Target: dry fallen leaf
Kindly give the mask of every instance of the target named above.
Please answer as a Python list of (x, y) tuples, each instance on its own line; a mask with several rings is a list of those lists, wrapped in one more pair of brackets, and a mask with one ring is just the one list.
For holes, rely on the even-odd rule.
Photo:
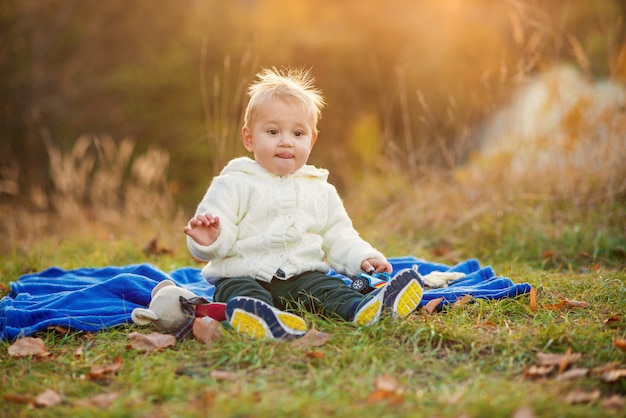
[(518, 409), (513, 413), (512, 418), (534, 418), (535, 416), (532, 408), (527, 406)]
[(557, 304), (550, 305), (546, 305), (545, 308), (549, 310), (557, 310), (562, 308), (566, 306), (567, 304), (565, 300), (563, 300)]
[(40, 338), (24, 337), (16, 341), (8, 347), (8, 354), (12, 357), (39, 356), (38, 357), (48, 356), (50, 354), (47, 350), (44, 341)]
[(186, 412), (192, 414), (193, 416), (193, 412), (197, 411), (199, 416), (208, 416), (207, 411), (213, 407), (215, 403), (216, 392), (210, 389), (205, 388), (202, 393), (188, 404), (189, 408)]
[(12, 393), (6, 393), (2, 395), (5, 401), (14, 403), (19, 404), (27, 404), (32, 402), (32, 398), (29, 396), (20, 394)]
[(614, 370), (610, 370), (605, 372), (601, 374), (601, 379), (606, 382), (614, 382), (622, 378), (626, 378), (626, 369), (618, 369)]
[(587, 308), (589, 305), (589, 303), (584, 301), (568, 300), (566, 300), (567, 306), (573, 308)]
[(621, 316), (617, 314), (613, 314), (607, 318), (604, 322), (605, 325), (610, 326), (618, 324), (621, 322)]
[(601, 391), (597, 389), (590, 392), (578, 389), (575, 389), (566, 395), (565, 402), (572, 404), (590, 403), (599, 399), (601, 395)]
[(40, 407), (52, 407), (57, 405), (62, 402), (62, 398), (58, 393), (50, 389), (48, 389), (43, 392), (35, 397), (34, 402), (35, 406)]
[(209, 317), (202, 317), (194, 319), (192, 331), (194, 336), (199, 340), (205, 344), (209, 344), (221, 338), (222, 337), (221, 330), (221, 326), (220, 322), (213, 319)]
[(559, 363), (559, 367), (558, 372), (560, 374), (564, 372), (569, 366), (571, 364), (570, 361), (572, 359), (572, 363), (576, 361), (580, 358), (580, 354), (579, 353), (579, 357), (574, 360), (573, 359), (572, 356), (571, 350), (572, 349), (568, 348), (565, 354)]
[(467, 294), (468, 295), (465, 295), (459, 299), (456, 300), (452, 305), (453, 308), (456, 308), (461, 307), (467, 304), (474, 299), (473, 298), (471, 295)]
[(374, 385), (376, 389), (390, 392), (394, 392), (398, 391), (402, 389), (402, 385), (392, 376), (388, 374), (383, 375), (378, 377), (375, 382)]
[(323, 352), (317, 351), (310, 351), (305, 354), (305, 357), (309, 358), (320, 359), (325, 357), (325, 355)]
[(560, 374), (557, 378), (557, 380), (570, 380), (582, 378), (586, 377), (589, 373), (589, 369), (587, 368), (575, 368), (573, 369), (567, 370)]
[(619, 410), (623, 409), (626, 405), (626, 401), (625, 401), (623, 396), (616, 394), (615, 394), (601, 401), (601, 408), (604, 409), (614, 409)]
[(153, 332), (147, 335), (136, 332), (132, 332), (127, 336), (131, 341), (131, 346), (133, 349), (140, 350), (151, 351), (176, 345), (176, 338), (172, 335)]
[(78, 347), (74, 350), (74, 357), (78, 359), (79, 358), (83, 356), (84, 350), (82, 346)]
[(555, 367), (554, 365), (546, 366), (542, 366), (532, 365), (524, 371), (524, 376), (527, 378), (541, 378), (547, 376), (554, 371)]
[(619, 338), (614, 340), (614, 345), (618, 348), (623, 351), (626, 351), (626, 339), (623, 339)]
[(563, 369), (570, 365), (575, 363), (582, 357), (582, 353), (573, 353), (569, 350), (564, 354), (558, 354), (538, 352), (536, 356), (541, 366), (547, 366), (551, 365), (555, 366), (559, 366), (560, 369)]
[(106, 378), (110, 375), (118, 371), (121, 367), (123, 362), (122, 357), (118, 355), (111, 364), (103, 366), (96, 365), (91, 367), (90, 371), (86, 374), (87, 379), (92, 380), (101, 380)]
[(108, 409), (115, 400), (120, 396), (120, 392), (113, 392), (109, 393), (99, 394), (86, 399), (81, 399), (76, 402), (76, 405), (83, 408), (90, 407), (94, 407), (100, 409)]
[(545, 306), (546, 309), (551, 310), (556, 310), (564, 308), (586, 308), (590, 305), (589, 304), (588, 302), (563, 299), (565, 300), (561, 300), (558, 304), (550, 305)]
[(443, 297), (439, 297), (441, 298), (432, 299), (421, 308), (421, 311), (428, 313), (426, 314), (431, 314), (436, 311), (436, 309), (444, 299)]
[(314, 328), (312, 328), (302, 337), (290, 343), (292, 347), (298, 349), (306, 349), (314, 347), (319, 347), (325, 345), (328, 340), (332, 337), (332, 334), (318, 331)]
[(474, 325), (475, 328), (482, 329), (486, 331), (493, 332), (497, 331), (498, 327), (498, 325), (494, 322), (490, 320)]
[(397, 405), (403, 402), (404, 398), (402, 395), (403, 388), (395, 378), (387, 374), (386, 374), (377, 378), (374, 385), (376, 389), (368, 395), (367, 402), (370, 403), (386, 402)]
[(530, 308), (532, 312), (536, 312), (537, 310), (537, 293), (535, 288), (533, 287), (532, 286), (529, 293), (530, 301)]
[(65, 335), (69, 333), (70, 331), (69, 329), (64, 327), (58, 326), (51, 326), (46, 329), (58, 332), (60, 334)]
[(603, 321), (602, 321), (604, 325), (609, 326), (609, 327), (615, 325), (620, 324), (618, 323), (622, 322), (622, 318), (621, 316), (617, 314), (614, 314), (610, 316)]
[(210, 371), (210, 376), (217, 381), (235, 381), (239, 379), (239, 375), (237, 373), (229, 371), (215, 370)]

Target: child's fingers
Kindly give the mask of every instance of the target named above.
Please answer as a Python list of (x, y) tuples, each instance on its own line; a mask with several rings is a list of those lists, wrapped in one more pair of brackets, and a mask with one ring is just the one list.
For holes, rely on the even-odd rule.
[(206, 214), (197, 214), (195, 218), (198, 222), (197, 226), (198, 225), (204, 225), (208, 226), (216, 224), (219, 224), (219, 218), (208, 213)]
[(369, 259), (365, 259), (361, 264), (361, 266), (362, 270), (368, 273), (375, 269)]

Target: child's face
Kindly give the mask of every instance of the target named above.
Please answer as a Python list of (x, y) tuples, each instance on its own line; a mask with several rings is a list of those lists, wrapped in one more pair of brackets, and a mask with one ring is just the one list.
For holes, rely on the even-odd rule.
[(285, 175), (293, 173), (304, 165), (307, 161), (317, 136), (313, 126), (313, 117), (302, 105), (279, 99), (270, 99), (257, 108), (251, 118), (250, 126), (245, 126), (242, 131), (243, 142), (246, 149), (254, 154), (255, 160), (265, 169), (277, 175)]

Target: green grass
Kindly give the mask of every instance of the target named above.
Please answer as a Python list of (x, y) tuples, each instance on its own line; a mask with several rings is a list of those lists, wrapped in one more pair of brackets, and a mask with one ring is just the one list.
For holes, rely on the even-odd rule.
[[(322, 354), (318, 359), (284, 342), (247, 340), (227, 331), (212, 345), (204, 345), (192, 338), (153, 354), (129, 349), (129, 332), (151, 332), (149, 327), (125, 325), (94, 334), (92, 340), (75, 331), (64, 335), (51, 331), (40, 334), (52, 356), (46, 359), (9, 357), (7, 341), (0, 343), (1, 394), (32, 397), (50, 388), (61, 394), (63, 404), (50, 408), (33, 408), (7, 400), (1, 403), (0, 416), (153, 417), (295, 417), (378, 417), (393, 416), (456, 417), (464, 414), (471, 417), (509, 417), (521, 407), (530, 407), (538, 417), (623, 416), (623, 412), (600, 408), (600, 402), (572, 406), (563, 400), (571, 390), (600, 388), (603, 399), (612, 394), (626, 395), (626, 380), (606, 384), (595, 376), (569, 381), (524, 378), (524, 371), (536, 361), (536, 352), (564, 353), (567, 349), (584, 354), (576, 366), (592, 368), (614, 363), (626, 367), (626, 355), (613, 345), (614, 338), (626, 338), (626, 319), (608, 326), (603, 322), (613, 314), (626, 314), (626, 272), (613, 267), (579, 274), (578, 269), (544, 270), (500, 259), (480, 260), (494, 265), (497, 273), (511, 277), (515, 282), (528, 281), (537, 289), (539, 308), (533, 313), (527, 297), (497, 301), (479, 301), (431, 315), (419, 312), (402, 321), (385, 318), (373, 327), (359, 329), (348, 324), (305, 314), (308, 323), (333, 336), (325, 345), (312, 349)], [(68, 268), (150, 262), (166, 271), (193, 263), (185, 251), (163, 257), (146, 257), (140, 244), (130, 241), (76, 240), (46, 240), (25, 251), (15, 250), (0, 261), (1, 281), (5, 286), (25, 272), (41, 270), (52, 265)], [(402, 385), (399, 398), (380, 402), (370, 402), (376, 380), (387, 373)], [(84, 378), (93, 365), (110, 365), (118, 355), (124, 360), (119, 372), (99, 382)], [(80, 400), (118, 391), (116, 401), (104, 408), (79, 406)], [(589, 302), (588, 308), (551, 310), (545, 309), (563, 298)], [(230, 371), (234, 378), (223, 381), (215, 378), (211, 371)], [(73, 355), (78, 346), (83, 348), (83, 356)]]

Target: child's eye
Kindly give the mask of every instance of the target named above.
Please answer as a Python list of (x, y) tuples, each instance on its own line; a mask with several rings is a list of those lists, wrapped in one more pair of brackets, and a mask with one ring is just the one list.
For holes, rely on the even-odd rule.
[(271, 135), (276, 135), (278, 134), (278, 130), (274, 129), (269, 129), (267, 132)]
[(303, 136), (305, 133), (300, 131), (296, 131), (295, 133), (294, 131), (294, 135), (297, 137)]

